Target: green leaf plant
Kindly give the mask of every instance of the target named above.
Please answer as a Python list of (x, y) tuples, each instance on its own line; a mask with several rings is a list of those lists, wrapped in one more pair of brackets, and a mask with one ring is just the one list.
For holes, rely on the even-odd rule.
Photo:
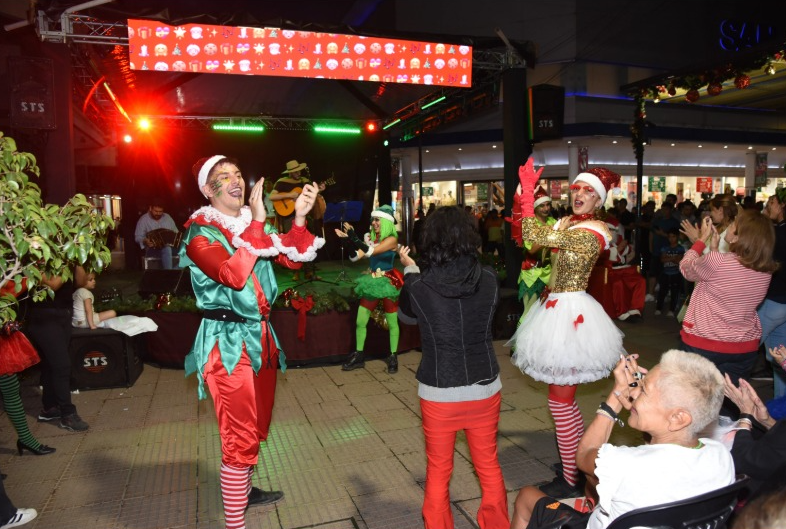
[[(0, 324), (14, 320), (16, 316), (18, 297), (30, 296), (35, 302), (54, 296), (54, 291), (42, 282), (42, 277), (60, 277), (67, 281), (73, 278), (75, 267), (79, 265), (89, 272), (98, 273), (110, 264), (111, 252), (106, 243), (106, 232), (113, 227), (113, 221), (94, 207), (83, 194), (77, 194), (63, 206), (43, 203), (40, 188), (30, 180), (41, 175), (33, 154), (18, 151), (15, 140), (0, 133), (0, 292), (7, 292), (0, 297)], [(20, 296), (24, 283), (28, 291)]]

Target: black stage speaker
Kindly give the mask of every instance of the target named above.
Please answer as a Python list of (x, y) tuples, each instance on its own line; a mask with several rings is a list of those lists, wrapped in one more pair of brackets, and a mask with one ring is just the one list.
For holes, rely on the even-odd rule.
[(563, 135), (565, 88), (560, 86), (546, 85), (536, 85), (529, 88), (528, 93), (530, 105), (530, 129), (531, 139), (533, 143), (551, 139), (560, 139)]
[(132, 386), (143, 370), (143, 363), (141, 359), (144, 340), (140, 339), (143, 335), (132, 337), (111, 329), (74, 329), (69, 346), (69, 354), (71, 361), (71, 388), (80, 390), (99, 389)]
[(189, 268), (168, 270), (158, 269), (150, 269), (145, 271), (141, 280), (138, 292), (141, 297), (146, 298), (152, 295), (156, 295), (166, 293), (172, 293), (176, 295), (194, 295), (190, 275)]

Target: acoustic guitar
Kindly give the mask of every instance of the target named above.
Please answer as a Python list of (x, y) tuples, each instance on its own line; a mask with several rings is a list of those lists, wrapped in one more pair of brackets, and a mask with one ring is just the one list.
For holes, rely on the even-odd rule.
[[(295, 199), (282, 199), (284, 200), (273, 201), (274, 208), (278, 216), (285, 217), (292, 215), (295, 211)], [(318, 194), (315, 203), (312, 208), (311, 213), (312, 218), (321, 219), (324, 215), (326, 208), (326, 204), (324, 199), (321, 194)], [(322, 182), (326, 187), (335, 184), (335, 179), (331, 176), (330, 178)], [(300, 187), (294, 187), (288, 192), (296, 192), (300, 194), (304, 188)]]

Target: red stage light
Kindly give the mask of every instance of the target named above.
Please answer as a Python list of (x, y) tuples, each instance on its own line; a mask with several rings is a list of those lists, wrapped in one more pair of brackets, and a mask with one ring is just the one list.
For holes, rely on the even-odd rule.
[(366, 130), (371, 133), (376, 132), (377, 128), (377, 124), (374, 122), (368, 122), (366, 125)]
[(129, 134), (124, 134), (123, 137), (123, 141), (126, 143), (131, 143), (133, 139), (131, 135)]
[(149, 119), (145, 118), (142, 118), (138, 120), (137, 124), (140, 130), (147, 131), (149, 131), (151, 127), (151, 123)]

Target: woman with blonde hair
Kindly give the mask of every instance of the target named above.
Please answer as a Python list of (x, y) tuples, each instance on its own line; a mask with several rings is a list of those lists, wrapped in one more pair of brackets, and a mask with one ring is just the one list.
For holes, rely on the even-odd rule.
[[(736, 385), (739, 378), (747, 376), (755, 362), (762, 328), (756, 309), (766, 294), (773, 273), (779, 266), (772, 258), (775, 239), (774, 229), (769, 219), (757, 212), (746, 210), (737, 215), (735, 221), (726, 228), (724, 238), (729, 246), (729, 253), (722, 253), (718, 250), (721, 238), (718, 231), (709, 218), (705, 219), (699, 229), (682, 230), (694, 243), (680, 263), (680, 271), (687, 280), (696, 282), (684, 320), (681, 335), (685, 350), (695, 352), (714, 362), (721, 372), (729, 375)], [(710, 251), (704, 256), (705, 240), (709, 240)]]

